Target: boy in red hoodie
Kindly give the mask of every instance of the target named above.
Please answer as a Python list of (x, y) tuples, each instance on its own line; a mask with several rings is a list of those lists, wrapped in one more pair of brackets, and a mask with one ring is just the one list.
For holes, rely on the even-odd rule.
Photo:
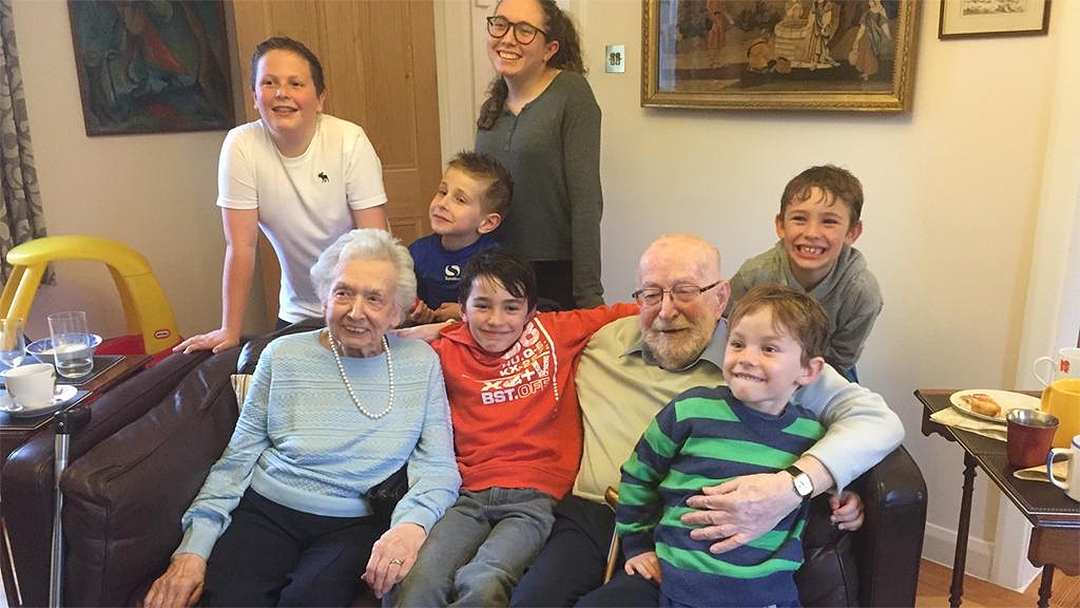
[(592, 334), (610, 321), (639, 312), (632, 303), (555, 313), (536, 313), (537, 283), (529, 264), (507, 251), (493, 250), (477, 254), (467, 265), (461, 280), (462, 323), (445, 325), (432, 345), (440, 356), (450, 403), (457, 459), (463, 482), (458, 502), (433, 527), (417, 558), (417, 563), (395, 590), (393, 604), (399, 606), (433, 606), (437, 605), (506, 606), (515, 583), (541, 548), (551, 530), (554, 504), (570, 490), (578, 470), (582, 444), (582, 423), (573, 379), (579, 357)]

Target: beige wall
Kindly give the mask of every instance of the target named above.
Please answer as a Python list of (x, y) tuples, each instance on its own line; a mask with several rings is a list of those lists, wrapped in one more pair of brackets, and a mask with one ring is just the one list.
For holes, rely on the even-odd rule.
[[(180, 331), (184, 336), (220, 325), (220, 279), (224, 243), (219, 214), (215, 205), (217, 156), (225, 132), (86, 137), (85, 133), (66, 2), (54, 0), (17, 0), (13, 3), (18, 46), (47, 228), (49, 235), (82, 234), (119, 239), (147, 256), (176, 315)], [(102, 265), (70, 262), (57, 265), (58, 284), (40, 288), (32, 310), (29, 332), (39, 336), (47, 332), (43, 320), (48, 313), (71, 308), (86, 309), (93, 328), (105, 336), (123, 335), (125, 326), (114, 287)]]

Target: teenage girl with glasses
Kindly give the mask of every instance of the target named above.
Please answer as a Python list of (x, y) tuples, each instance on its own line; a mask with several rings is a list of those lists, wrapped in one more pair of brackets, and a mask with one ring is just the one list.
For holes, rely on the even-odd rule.
[(498, 158), (510, 172), (515, 186), (509, 213), (495, 235), (504, 245), (521, 253), (531, 264), (537, 276), (540, 297), (552, 300), (567, 308), (595, 306), (604, 303), (600, 272), (600, 226), (602, 198), (599, 170), (601, 112), (585, 77), (577, 30), (553, 0), (502, 0), (488, 21), (488, 53), (496, 74), (478, 120), (476, 150)]

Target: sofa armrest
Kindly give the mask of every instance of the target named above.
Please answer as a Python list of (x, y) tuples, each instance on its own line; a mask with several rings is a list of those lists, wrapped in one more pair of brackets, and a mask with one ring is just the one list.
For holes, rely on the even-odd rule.
[(64, 520), (66, 544), (64, 594), (66, 605), (126, 605), (133, 591), (164, 570), (181, 537), (180, 517), (199, 490), (211, 465), (219, 458), (232, 433), (238, 411), (230, 380), (240, 350), (236, 347), (213, 356), (191, 372), (151, 410), (93, 448), (66, 470), (61, 485), (65, 495)]
[(927, 488), (920, 469), (902, 445), (853, 483), (853, 489), (861, 495), (865, 504), (865, 524), (856, 537), (856, 545), (860, 575), (859, 604), (863, 606), (914, 606), (925, 529), (927, 502)]
[[(54, 495), (54, 429), (50, 427), (10, 454), (0, 473), (0, 485), (3, 489), (3, 500), (0, 504), (9, 535), (11, 552), (24, 603), (30, 605), (47, 605)], [(207, 352), (189, 355), (171, 355), (150, 369), (142, 371), (106, 392), (90, 404), (91, 418), (87, 425), (71, 437), (69, 448), (69, 462), (76, 462), (88, 450), (141, 416), (158, 403), (192, 370), (207, 358)]]

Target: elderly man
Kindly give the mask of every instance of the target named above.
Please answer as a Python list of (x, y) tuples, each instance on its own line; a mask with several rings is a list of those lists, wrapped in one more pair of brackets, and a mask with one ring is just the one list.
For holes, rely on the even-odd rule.
[[(640, 315), (612, 322), (593, 335), (583, 355), (576, 380), (584, 423), (584, 450), (573, 492), (556, 506), (556, 522), (545, 548), (515, 589), (512, 606), (568, 606), (578, 601), (615, 605), (657, 605), (657, 591), (652, 582), (620, 572), (610, 585), (590, 596), (582, 597), (600, 585), (614, 523), (614, 513), (602, 502), (605, 488), (618, 486), (620, 468), (657, 412), (677, 395), (691, 387), (723, 383), (721, 371), (727, 328), (721, 316), (728, 299), (728, 284), (720, 277), (720, 251), (702, 239), (688, 235), (667, 235), (652, 243), (640, 258), (636, 298), (642, 307)], [(851, 383), (827, 366), (820, 378), (797, 392), (795, 400), (816, 414), (827, 428), (827, 433), (787, 471), (741, 477), (707, 489), (687, 502), (697, 510), (682, 516), (693, 538), (719, 541), (712, 545), (713, 552), (723, 552), (761, 536), (809, 496), (844, 486), (896, 448), (904, 435), (902, 425), (880, 396)]]

